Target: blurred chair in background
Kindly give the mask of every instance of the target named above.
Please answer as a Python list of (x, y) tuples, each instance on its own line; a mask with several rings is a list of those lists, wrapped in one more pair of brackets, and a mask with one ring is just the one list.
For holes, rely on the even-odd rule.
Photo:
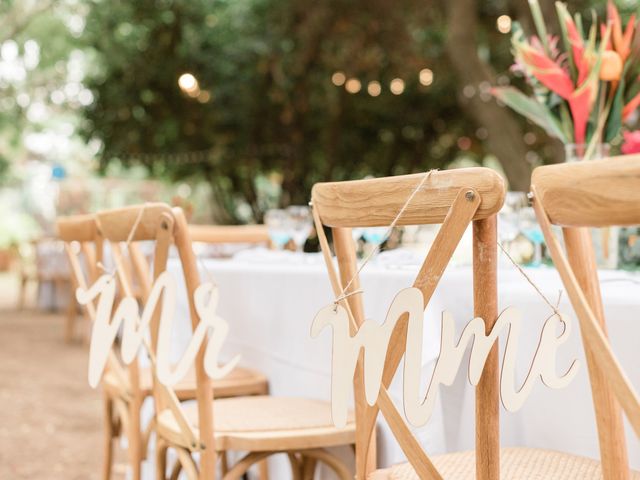
[[(263, 462), (268, 456), (278, 453), (288, 454), (296, 478), (310, 478), (318, 460), (328, 465), (344, 480), (352, 479), (352, 475), (338, 459), (324, 449), (328, 447), (353, 445), (354, 441), (354, 428), (352, 422), (345, 430), (333, 427), (328, 402), (295, 398), (280, 398), (268, 396), (240, 397), (221, 399), (215, 381), (208, 377), (203, 366), (206, 343), (202, 343), (196, 359), (195, 366), (197, 382), (197, 404), (179, 404), (173, 390), (155, 381), (153, 390), (156, 403), (157, 461), (156, 471), (160, 479), (166, 470), (166, 453), (169, 448), (177, 453), (179, 459), (172, 469), (171, 478), (176, 478), (182, 470), (191, 478), (214, 478), (220, 456), (222, 460), (221, 465), (224, 479), (239, 479), (251, 466)], [(113, 244), (125, 241), (129, 233), (138, 222), (133, 240), (155, 241), (154, 270), (156, 279), (166, 269), (169, 247), (174, 244), (179, 254), (192, 313), (191, 318), (192, 328), (196, 329), (200, 320), (194, 309), (194, 294), (197, 287), (201, 284), (187, 224), (181, 210), (158, 204), (101, 212), (98, 216), (103, 236)], [(154, 354), (157, 347), (159, 324), (158, 314), (152, 318), (150, 329)], [(225, 459), (227, 451), (249, 452), (229, 469)], [(123, 274), (116, 254), (116, 263), (119, 273), (118, 278), (125, 293), (132, 291), (127, 276)], [(200, 457), (198, 464), (193, 454)]]

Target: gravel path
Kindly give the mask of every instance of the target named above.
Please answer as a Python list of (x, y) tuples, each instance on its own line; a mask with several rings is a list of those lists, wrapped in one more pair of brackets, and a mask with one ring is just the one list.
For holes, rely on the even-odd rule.
[[(80, 344), (65, 344), (63, 340), (63, 315), (30, 311), (17, 312), (7, 305), (0, 312), (0, 480), (34, 479), (99, 479), (102, 462), (102, 402), (100, 392), (90, 389), (87, 378), (88, 347)], [(122, 454), (119, 454), (120, 464), (115, 466), (114, 479), (122, 478)]]

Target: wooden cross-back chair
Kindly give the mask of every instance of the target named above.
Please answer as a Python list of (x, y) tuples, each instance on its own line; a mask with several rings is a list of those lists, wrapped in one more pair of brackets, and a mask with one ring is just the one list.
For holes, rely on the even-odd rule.
[[(640, 155), (625, 157), (540, 167), (534, 170), (532, 182), (533, 205), (551, 255), (578, 318), (588, 367), (597, 426), (603, 478), (625, 480), (640, 475), (630, 471), (621, 411), (625, 413), (636, 435), (640, 437), (640, 398), (630, 383), (609, 344), (594, 252), (589, 227), (640, 225)], [(552, 224), (562, 227), (565, 246), (564, 251), (551, 228)]]
[[(144, 460), (150, 429), (142, 430), (140, 418), (140, 409), (145, 397), (150, 394), (148, 389), (141, 388), (140, 371), (137, 361), (128, 366), (124, 366), (112, 350), (109, 356), (101, 382), (104, 398), (104, 454), (102, 476), (103, 480), (108, 480), (111, 476), (114, 448), (114, 443), (121, 434), (125, 434), (128, 442), (129, 461), (134, 480), (140, 479), (140, 463)], [(58, 237), (64, 242), (71, 269), (74, 288), (87, 289), (100, 275), (98, 263), (103, 261), (103, 240), (92, 214), (57, 218)], [(97, 302), (85, 305), (84, 309), (91, 322), (95, 321)], [(80, 252), (84, 259), (84, 269), (80, 256)]]
[[(451, 171), (431, 172), (398, 221), (396, 225), (443, 224), (413, 285), (421, 290), (426, 307), (455, 249), (469, 224), (473, 221), (474, 267), (474, 315), (484, 318), (488, 332), (497, 318), (496, 251), (496, 214), (502, 206), (505, 192), (504, 181), (494, 172), (483, 167)], [(392, 401), (387, 390), (405, 352), (408, 316), (400, 317), (390, 340), (378, 400), (372, 408), (365, 400), (361, 355), (354, 379), (354, 390), (356, 421), (356, 479), (391, 478), (404, 474), (423, 479), (441, 477), (434, 463), (422, 449)], [(317, 222), (332, 228), (334, 246), (340, 273), (335, 273), (326, 242), (321, 241), (334, 293), (337, 297), (351, 278), (356, 277), (346, 295), (359, 289), (355, 247), (350, 228), (389, 226), (401, 210), (405, 202), (423, 179), (423, 174), (375, 179), (315, 184), (312, 193), (313, 212)], [(495, 345), (489, 355), (477, 390), (476, 427), (478, 479), (497, 478), (499, 469), (498, 388), (498, 351)], [(375, 428), (377, 415), (381, 411), (410, 463), (406, 466), (383, 471), (375, 471)], [(351, 312), (353, 335), (365, 319), (361, 295), (352, 295), (340, 302)]]
[[(133, 479), (139, 479), (141, 474), (141, 462), (146, 458), (148, 440), (153, 427), (153, 421), (143, 431), (140, 415), (140, 410), (145, 399), (152, 395), (152, 372), (149, 367), (141, 366), (136, 360), (129, 366), (122, 365), (117, 356), (111, 351), (107, 368), (103, 374), (101, 384), (105, 397), (105, 437), (103, 479), (110, 479), (113, 459), (113, 443), (122, 432), (127, 436), (130, 465)], [(58, 218), (57, 223), (59, 238), (65, 242), (65, 249), (69, 259), (74, 287), (85, 289), (99, 277), (101, 273), (98, 263), (103, 261), (104, 250), (103, 246), (104, 240), (94, 214)], [(118, 273), (127, 280), (128, 293), (138, 298), (138, 292), (134, 292), (132, 286), (132, 275), (136, 276), (142, 299), (146, 300), (151, 287), (151, 281), (147, 260), (136, 243), (129, 244), (127, 262), (119, 243), (110, 243), (111, 252), (119, 268)], [(213, 382), (212, 386), (220, 397), (264, 394), (268, 392), (268, 380), (261, 374), (251, 369), (236, 367), (224, 378)], [(194, 399), (196, 395), (196, 375), (190, 374), (173, 388), (178, 400)], [(88, 318), (93, 322), (96, 316), (95, 303), (84, 306)], [(83, 256), (88, 278), (83, 268), (79, 253)]]
[[(476, 391), (476, 450), (429, 457), (423, 450), (389, 396), (388, 389), (406, 348), (408, 316), (404, 315), (398, 321), (390, 340), (377, 402), (370, 407), (365, 400), (361, 357), (354, 376), (354, 393), (356, 409), (356, 479), (471, 479), (486, 480), (536, 478), (599, 478), (599, 462), (558, 452), (523, 448), (500, 448), (499, 429), (499, 381), (498, 344), (494, 344), (487, 357)], [(497, 261), (496, 216), (502, 205), (505, 193), (504, 183), (497, 173), (485, 168), (470, 168), (431, 173), (401, 216), (397, 225), (442, 224), (413, 285), (422, 291), (425, 309), (467, 225), (473, 224), (473, 273), (474, 317), (483, 317), (488, 334), (497, 319)], [(357, 272), (355, 248), (350, 231), (352, 227), (389, 226), (424, 177), (420, 174), (367, 180), (316, 184), (313, 189), (312, 200), (316, 221), (332, 228), (339, 272), (335, 272), (326, 240), (321, 242), (335, 295), (339, 297), (345, 285)], [(378, 413), (382, 413), (410, 463), (380, 470), (375, 469), (374, 431)], [(341, 303), (350, 312), (352, 334), (364, 323), (362, 292), (343, 299)], [(360, 285), (356, 279), (346, 294), (356, 292)]]
[[(159, 479), (164, 477), (166, 470), (166, 451), (172, 448), (177, 454), (178, 460), (172, 469), (171, 478), (176, 478), (181, 470), (191, 479), (214, 479), (217, 474), (217, 458), (221, 452), (234, 451), (248, 452), (242, 459), (230, 468), (225, 464), (223, 454), (221, 466), (224, 480), (240, 478), (253, 465), (276, 453), (289, 454), (294, 479), (311, 478), (317, 461), (325, 463), (343, 480), (351, 479), (350, 471), (324, 448), (354, 444), (354, 423), (343, 429), (335, 428), (332, 423), (329, 403), (313, 400), (260, 396), (213, 399), (218, 393), (204, 369), (205, 343), (198, 350), (195, 363), (197, 386), (195, 405), (180, 404), (173, 390), (154, 380), (154, 397), (156, 405), (156, 471)], [(135, 224), (133, 241), (154, 241), (153, 275), (155, 279), (166, 270), (169, 247), (175, 245), (180, 259), (188, 298), (192, 328), (196, 329), (200, 320), (195, 309), (194, 294), (201, 282), (186, 220), (182, 211), (162, 204), (152, 204), (97, 213), (103, 237), (113, 244), (125, 241)], [(158, 306), (151, 320), (151, 349), (154, 353), (157, 348), (160, 315), (162, 306)], [(114, 258), (125, 295), (131, 290), (130, 282), (120, 266), (122, 260), (116, 247)], [(199, 465), (192, 455), (199, 454)]]

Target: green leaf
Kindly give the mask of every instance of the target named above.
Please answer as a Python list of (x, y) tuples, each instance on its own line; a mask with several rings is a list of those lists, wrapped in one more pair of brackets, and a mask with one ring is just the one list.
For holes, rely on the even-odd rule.
[(566, 5), (560, 2), (556, 2), (555, 4), (561, 30), (561, 35), (564, 47), (567, 54), (569, 64), (572, 76), (575, 83), (577, 76), (577, 68), (573, 57), (571, 44), (568, 37), (568, 33), (566, 25), (567, 18), (570, 18), (570, 15), (567, 10)]
[(624, 76), (620, 81), (616, 91), (611, 110), (608, 116), (604, 139), (605, 142), (610, 142), (619, 134), (622, 124), (622, 111), (624, 107), (624, 100), (623, 95), (625, 87)]
[(525, 95), (513, 87), (500, 87), (492, 89), (494, 96), (515, 111), (524, 116), (545, 130), (550, 135), (559, 139), (564, 143), (568, 143), (566, 136), (558, 120), (546, 106)]

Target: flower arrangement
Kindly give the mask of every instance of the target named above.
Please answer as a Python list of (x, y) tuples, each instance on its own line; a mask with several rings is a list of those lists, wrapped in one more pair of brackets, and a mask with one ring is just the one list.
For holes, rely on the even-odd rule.
[(640, 104), (640, 36), (634, 14), (623, 26), (618, 10), (612, 1), (608, 1), (606, 23), (599, 22), (594, 11), (588, 31), (579, 14), (572, 16), (563, 3), (556, 2), (556, 8), (561, 30), (561, 37), (548, 34), (538, 0), (529, 0), (537, 35), (527, 38), (519, 26), (515, 24), (512, 39), (512, 48), (515, 59), (514, 70), (522, 73), (534, 93), (530, 97), (513, 87), (497, 87), (493, 89), (494, 96), (508, 106), (544, 129), (550, 135), (559, 139), (566, 145), (573, 143), (583, 147), (584, 159), (593, 156), (598, 144), (610, 142), (620, 135), (624, 121), (630, 117)]

